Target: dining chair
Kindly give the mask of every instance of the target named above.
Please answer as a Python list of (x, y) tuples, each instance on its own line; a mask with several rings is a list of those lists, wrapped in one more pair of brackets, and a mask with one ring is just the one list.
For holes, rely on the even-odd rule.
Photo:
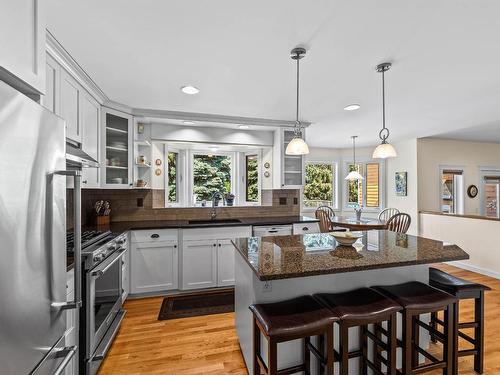
[(328, 210), (322, 209), (318, 208), (315, 212), (315, 216), (319, 221), (320, 232), (323, 233), (327, 233), (331, 231), (332, 226), (332, 222)]
[(328, 217), (329, 217), (331, 221), (331, 219), (336, 216), (335, 212), (330, 206), (322, 205), (323, 206), (318, 206), (316, 210), (317, 211), (319, 210), (324, 211), (328, 213)]
[(379, 213), (378, 218), (379, 220), (383, 221), (387, 221), (393, 216), (401, 212), (396, 208), (385, 208)]
[(387, 230), (399, 233), (406, 233), (408, 230), (411, 223), (411, 216), (405, 213), (398, 213), (389, 218), (387, 222)]

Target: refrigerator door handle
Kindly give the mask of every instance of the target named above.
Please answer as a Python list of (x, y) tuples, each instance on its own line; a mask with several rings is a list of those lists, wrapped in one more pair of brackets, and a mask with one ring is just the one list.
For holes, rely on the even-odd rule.
[(64, 354), (64, 359), (54, 373), (54, 375), (62, 375), (66, 367), (72, 359), (75, 354), (76, 354), (78, 347), (76, 346), (69, 346), (71, 347), (66, 347), (60, 350), (60, 351), (57, 356), (63, 356)]
[(66, 170), (62, 171), (54, 171), (55, 175), (69, 176), (74, 178), (74, 198), (73, 196), (74, 212), (74, 271), (74, 300), (66, 302), (53, 302), (52, 306), (62, 310), (73, 309), (77, 309), (82, 306), (81, 289), (82, 291), (81, 249), (81, 171), (75, 170)]

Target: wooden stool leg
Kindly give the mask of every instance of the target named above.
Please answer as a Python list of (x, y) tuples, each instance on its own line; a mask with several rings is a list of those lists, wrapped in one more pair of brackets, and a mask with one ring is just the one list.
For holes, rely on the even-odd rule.
[(483, 374), (484, 352), (484, 291), (480, 291), (480, 297), (475, 299), (475, 322), (477, 323), (477, 327), (475, 329), (475, 337), (474, 335), (475, 343), (475, 349), (477, 350), (477, 354), (474, 357), (474, 370), (478, 373)]
[[(318, 351), (326, 358), (327, 355), (328, 357), (328, 347), (325, 355), (325, 335), (319, 335), (318, 338)], [(323, 375), (324, 373), (324, 368), (321, 363), (322, 362), (318, 360), (317, 363), (317, 372), (319, 375)]]
[(454, 304), (450, 304), (447, 308), (444, 313), (444, 333), (443, 331), (445, 337), (443, 345), (443, 359), (446, 361), (447, 365), (443, 370), (443, 375), (452, 375), (454, 367), (454, 353), (455, 347), (454, 343), (455, 329), (454, 324), (455, 316), (454, 318), (455, 311)]
[(419, 353), (417, 350), (418, 345), (419, 347), (420, 341), (420, 327), (417, 323), (421, 316), (417, 315), (412, 317), (412, 332), (413, 338), (412, 342), (413, 342), (412, 348), (413, 346), (412, 355), (412, 365), (415, 369), (419, 364)]
[(348, 375), (349, 371), (349, 367), (348, 364), (349, 360), (348, 353), (348, 328), (345, 324), (341, 322), (340, 325), (340, 336), (339, 343), (340, 365), (340, 375)]
[(366, 333), (366, 330), (369, 328), (365, 325), (361, 325), (360, 327), (359, 325), (359, 341), (360, 345), (361, 355), (359, 358), (359, 374), (362, 375), (367, 375), (367, 366), (366, 361), (367, 355), (368, 341)]
[(387, 363), (388, 361), (387, 375), (396, 375), (397, 371), (397, 359), (396, 355), (397, 343), (397, 314), (395, 313), (391, 315), (391, 316), (388, 322), (387, 330), (389, 335), (387, 342), (389, 349), (387, 352)]
[(454, 375), (458, 375), (458, 362), (459, 340), (459, 301), (453, 305), (453, 368), (452, 372)]
[[(433, 329), (437, 330), (437, 323), (436, 321), (438, 316), (437, 312), (432, 312), (431, 314), (431, 318), (430, 325)], [(437, 343), (437, 340), (435, 336), (436, 335), (430, 334), (431, 342), (436, 343)]]
[(327, 339), (327, 346), (326, 348), (327, 352), (326, 356), (327, 362), (327, 375), (334, 375), (334, 336), (333, 325), (331, 325), (328, 329), (326, 333)]
[(405, 310), (404, 309), (403, 314), (402, 323), (402, 342), (403, 346), (402, 351), (402, 375), (411, 375), (412, 369), (411, 362), (412, 354), (412, 315)]
[(303, 351), (304, 359), (305, 371), (305, 375), (310, 375), (310, 352), (308, 348), (308, 344), (310, 343), (310, 336), (309, 338), (308, 336), (304, 338)]
[(259, 327), (258, 327), (256, 319), (254, 317), (253, 322), (253, 375), (260, 375), (261, 371), (259, 363), (257, 359), (258, 354), (260, 354), (261, 338), (261, 333)]
[[(382, 364), (379, 358), (380, 358), (381, 352), (380, 347), (374, 343), (373, 348), (373, 362), (377, 369), (381, 371), (381, 366)], [(382, 323), (375, 323), (374, 326), (374, 335), (379, 339), (383, 338), (380, 330), (378, 325)]]
[(278, 372), (277, 367), (277, 343), (275, 339), (271, 338), (269, 338), (268, 343), (268, 374), (266, 375), (277, 375)]

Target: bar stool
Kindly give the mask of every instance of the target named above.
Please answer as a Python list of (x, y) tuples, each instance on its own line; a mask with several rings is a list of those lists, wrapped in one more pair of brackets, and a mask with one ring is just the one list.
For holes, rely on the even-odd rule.
[[(474, 355), (474, 370), (478, 373), (483, 373), (484, 353), (484, 291), (492, 290), (487, 286), (459, 278), (435, 268), (429, 268), (429, 284), (450, 294), (458, 298), (454, 308), (454, 343), (455, 347), (454, 354), (454, 365), (453, 374), (458, 374), (458, 357)], [(459, 300), (474, 299), (475, 303), (473, 322), (459, 322)], [(458, 342), (459, 336), (474, 346), (473, 349), (462, 350), (458, 350)], [(431, 325), (435, 330), (438, 324), (442, 326), (444, 322), (438, 318), (437, 313), (431, 313)], [(461, 330), (467, 328), (474, 328), (474, 339)], [(436, 335), (431, 335), (432, 342), (436, 342), (438, 338)]]
[[(253, 313), (253, 375), (260, 375), (261, 368), (265, 375), (291, 374), (301, 372), (310, 373), (310, 353), (317, 355), (316, 351), (311, 350), (310, 337), (318, 335), (326, 335), (328, 348), (332, 348), (331, 354), (328, 354), (326, 359), (327, 375), (333, 375), (333, 324), (339, 318), (309, 295), (280, 302), (264, 304), (251, 304), (250, 309)], [(277, 349), (278, 343), (289, 341), (298, 339), (304, 339), (303, 349), (304, 353), (304, 363), (295, 366), (278, 370), (277, 365)], [(265, 336), (268, 342), (268, 362), (267, 367), (260, 354), (261, 333)]]
[[(340, 318), (338, 322), (340, 331), (339, 340), (339, 352), (335, 353), (340, 365), (340, 374), (345, 375), (349, 373), (348, 361), (352, 358), (360, 357), (359, 364), (359, 373), (363, 375), (367, 374), (368, 367), (374, 370), (376, 374), (382, 374), (381, 370), (376, 372), (375, 364), (368, 359), (368, 337), (372, 340), (374, 345), (387, 353), (387, 359), (388, 375), (396, 375), (396, 315), (402, 308), (396, 302), (369, 288), (361, 288), (349, 292), (333, 294), (323, 293), (313, 295), (317, 300), (329, 308), (336, 315)], [(388, 321), (387, 343), (383, 342), (367, 329), (369, 324), (378, 323)], [(350, 327), (359, 327), (360, 350), (349, 352), (348, 332)], [(334, 349), (327, 348), (327, 355)], [(324, 350), (320, 346), (320, 351)]]
[[(453, 366), (453, 315), (454, 305), (457, 300), (454, 296), (425, 284), (417, 281), (389, 286), (379, 286), (374, 289), (397, 302), (403, 307), (402, 316), (402, 340), (398, 342), (398, 346), (402, 347), (402, 375), (412, 375), (427, 372), (438, 369), (443, 369), (443, 374), (451, 375)], [(419, 346), (419, 333), (420, 327), (439, 337), (443, 344), (443, 356), (440, 360)], [(419, 319), (420, 315), (444, 310), (444, 334)], [(420, 365), (418, 354), (423, 354), (432, 363)], [(382, 327), (376, 325), (376, 336)]]

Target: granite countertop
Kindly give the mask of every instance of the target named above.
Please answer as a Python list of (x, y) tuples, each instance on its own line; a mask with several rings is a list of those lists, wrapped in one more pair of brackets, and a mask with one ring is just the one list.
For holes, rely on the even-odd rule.
[[(263, 217), (241, 218), (234, 218), (241, 221), (239, 222), (219, 222), (215, 221), (210, 223), (192, 223), (192, 221), (201, 220), (206, 220), (203, 218), (192, 220), (178, 220), (161, 220), (139, 221), (134, 221), (112, 222), (109, 228), (112, 232), (123, 232), (129, 230), (154, 229), (179, 229), (202, 228), (228, 226), (246, 226), (269, 225), (284, 225), (298, 223), (318, 222), (318, 219), (305, 216), (287, 216), (283, 217)], [(221, 218), (221, 220), (228, 219), (226, 218)]]
[(313, 234), (257, 238), (255, 237), (237, 239), (233, 242), (238, 251), (261, 281), (311, 276), (325, 274), (341, 273), (375, 269), (416, 265), (469, 259), (469, 255), (456, 245), (434, 240), (382, 230), (372, 230), (363, 233), (363, 237), (351, 247), (338, 246), (334, 238), (327, 234)]

